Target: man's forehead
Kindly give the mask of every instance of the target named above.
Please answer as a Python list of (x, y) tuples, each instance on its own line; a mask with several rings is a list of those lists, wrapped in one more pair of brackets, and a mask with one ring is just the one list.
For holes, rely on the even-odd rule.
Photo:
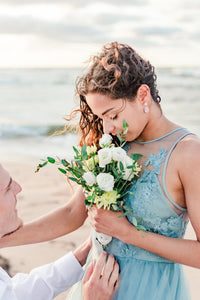
[(4, 190), (8, 185), (10, 181), (10, 176), (8, 172), (1, 166), (3, 165), (0, 165), (0, 190)]

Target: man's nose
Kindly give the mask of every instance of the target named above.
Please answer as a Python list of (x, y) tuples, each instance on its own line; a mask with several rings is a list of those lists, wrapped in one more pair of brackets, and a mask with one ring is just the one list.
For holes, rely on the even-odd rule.
[(107, 121), (103, 121), (103, 129), (104, 133), (109, 134), (110, 134), (114, 133), (114, 126), (111, 122)]
[(22, 188), (20, 185), (21, 184), (18, 184), (15, 180), (13, 183), (14, 185), (13, 190), (15, 195), (16, 195), (21, 192)]

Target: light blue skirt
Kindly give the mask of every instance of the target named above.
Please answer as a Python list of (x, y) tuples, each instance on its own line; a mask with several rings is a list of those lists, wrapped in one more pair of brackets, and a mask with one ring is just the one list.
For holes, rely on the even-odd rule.
[[(119, 264), (120, 268), (120, 276), (119, 287), (117, 293), (113, 297), (114, 300), (189, 300), (191, 299), (189, 290), (189, 286), (182, 265), (172, 262), (150, 261), (140, 259), (136, 259), (133, 257), (127, 257), (115, 256)], [(74, 286), (71, 291), (66, 300), (82, 300), (82, 285), (80, 281), (79, 283)]]

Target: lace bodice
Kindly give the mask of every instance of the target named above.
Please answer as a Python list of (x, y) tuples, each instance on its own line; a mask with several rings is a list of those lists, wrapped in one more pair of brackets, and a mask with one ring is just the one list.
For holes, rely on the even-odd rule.
[[(134, 217), (135, 217), (139, 220), (139, 224), (143, 225), (148, 231), (175, 238), (183, 238), (186, 228), (187, 222), (187, 211), (175, 203), (170, 197), (166, 188), (165, 179), (168, 161), (173, 150), (180, 140), (190, 133), (185, 128), (179, 128), (159, 139), (153, 141), (141, 143), (135, 141), (133, 148), (128, 150), (129, 146), (126, 150), (144, 154), (143, 159), (143, 172), (138, 180), (134, 181), (130, 189), (131, 193), (126, 195), (126, 204), (132, 208)], [(147, 251), (129, 244), (125, 244), (117, 239), (113, 238), (112, 242), (106, 247), (106, 251), (118, 256), (132, 256), (139, 259), (157, 261), (169, 261), (165, 259)], [(132, 224), (132, 216), (128, 214), (127, 218)]]

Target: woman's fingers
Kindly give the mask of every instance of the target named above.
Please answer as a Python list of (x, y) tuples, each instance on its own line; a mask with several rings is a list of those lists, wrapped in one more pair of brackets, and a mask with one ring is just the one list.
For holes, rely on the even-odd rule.
[(115, 260), (113, 255), (111, 254), (110, 254), (107, 259), (103, 272), (102, 277), (103, 277), (102, 279), (106, 281), (104, 282), (109, 282), (109, 279), (111, 275), (114, 268), (114, 266)]
[(117, 262), (115, 261), (113, 268), (113, 270), (110, 276), (109, 285), (114, 287), (114, 289), (117, 289), (119, 281), (119, 266)]

